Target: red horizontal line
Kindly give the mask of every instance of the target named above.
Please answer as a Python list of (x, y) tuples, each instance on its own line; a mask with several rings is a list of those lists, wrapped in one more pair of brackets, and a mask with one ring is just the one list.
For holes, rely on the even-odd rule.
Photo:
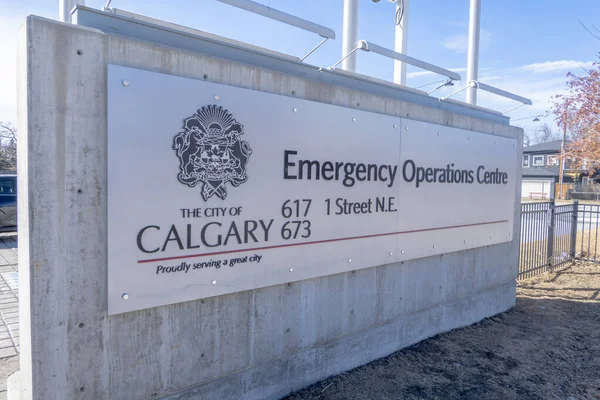
[(459, 225), (443, 227), (422, 229), (396, 232), (385, 233), (350, 237), (323, 240), (307, 242), (293, 243), (245, 249), (229, 250), (209, 253), (188, 255), (142, 260), (138, 260), (138, 263), (146, 263), (180, 259), (201, 257), (235, 253), (256, 251), (298, 246), (302, 246), (341, 241), (353, 240), (377, 237), (395, 235), (450, 229), (502, 223), (509, 221), (507, 220), (503, 220), (499, 221), (495, 221), (479, 223)]

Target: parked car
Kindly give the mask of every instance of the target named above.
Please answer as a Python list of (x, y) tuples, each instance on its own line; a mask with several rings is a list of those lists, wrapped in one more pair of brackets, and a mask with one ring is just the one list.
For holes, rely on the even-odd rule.
[(17, 231), (17, 175), (0, 175), (0, 232)]

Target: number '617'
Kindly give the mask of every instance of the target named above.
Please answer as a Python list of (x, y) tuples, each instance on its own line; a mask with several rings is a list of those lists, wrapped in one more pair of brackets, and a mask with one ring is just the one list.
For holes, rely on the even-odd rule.
[(311, 199), (304, 199), (300, 200), (287, 200), (283, 203), (281, 211), (284, 218), (289, 218), (293, 217), (295, 218), (306, 217), (310, 208), (312, 201)]

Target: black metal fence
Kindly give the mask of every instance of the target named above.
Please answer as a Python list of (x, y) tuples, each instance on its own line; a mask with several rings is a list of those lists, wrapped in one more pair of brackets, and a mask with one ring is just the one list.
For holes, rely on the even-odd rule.
[(594, 204), (579, 204), (578, 209), (578, 222), (576, 250), (575, 257), (582, 260), (598, 262), (600, 261), (599, 234), (600, 205)]
[(550, 270), (575, 259), (600, 262), (599, 230), (600, 226), (600, 205), (588, 204), (580, 204), (576, 201), (570, 204), (556, 205), (553, 200), (548, 202), (525, 203), (521, 205), (521, 238), (520, 242), (519, 279), (529, 278), (543, 272)]

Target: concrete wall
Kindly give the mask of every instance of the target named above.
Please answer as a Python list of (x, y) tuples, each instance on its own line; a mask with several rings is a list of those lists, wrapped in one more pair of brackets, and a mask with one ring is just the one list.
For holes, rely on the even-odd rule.
[[(19, 123), (19, 268), (21, 280), (21, 399), (235, 399), (278, 398), (314, 382), (365, 363), (440, 332), (466, 325), (514, 306), (518, 241), (283, 285), (112, 316), (107, 316), (106, 66), (110, 63), (259, 90), (317, 101), (402, 116), (514, 138), (522, 144), (520, 129), (337, 87), (211, 57), (30, 17), (22, 29), (20, 38)], [(516, 208), (513, 238), (519, 238), (519, 214)], [(520, 175), (521, 151), (515, 159)], [(514, 193), (518, 204), (520, 193)]]

